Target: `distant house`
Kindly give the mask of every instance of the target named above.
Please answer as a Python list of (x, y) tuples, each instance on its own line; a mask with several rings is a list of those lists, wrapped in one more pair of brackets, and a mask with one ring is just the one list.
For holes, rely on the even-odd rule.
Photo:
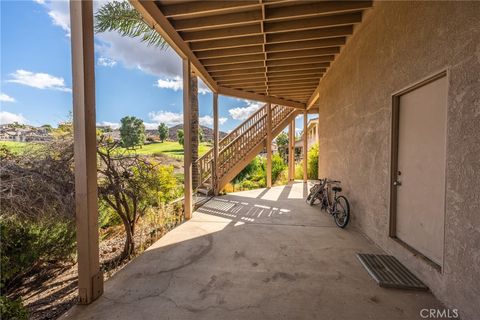
[(46, 128), (41, 127), (39, 128), (27, 125), (20, 126), (13, 124), (5, 124), (0, 126), (0, 141), (30, 142), (36, 142), (51, 141), (52, 137), (49, 130)]
[[(309, 150), (318, 140), (318, 118), (316, 118), (308, 121), (307, 128), (307, 150)], [(295, 143), (295, 148), (297, 149), (297, 153), (298, 153), (302, 154), (303, 144), (303, 136), (305, 132), (305, 129), (304, 131), (299, 139)]]

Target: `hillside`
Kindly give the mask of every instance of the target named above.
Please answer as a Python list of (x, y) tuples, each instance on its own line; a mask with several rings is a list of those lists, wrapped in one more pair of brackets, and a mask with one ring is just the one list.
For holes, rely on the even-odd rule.
[[(169, 138), (167, 139), (173, 140), (177, 140), (177, 132), (179, 129), (183, 129), (183, 124), (180, 124), (169, 128)], [(213, 140), (213, 129), (205, 126), (201, 126), (202, 129), (204, 134), (204, 141)], [(227, 135), (227, 133), (220, 131), (219, 134), (221, 139)]]

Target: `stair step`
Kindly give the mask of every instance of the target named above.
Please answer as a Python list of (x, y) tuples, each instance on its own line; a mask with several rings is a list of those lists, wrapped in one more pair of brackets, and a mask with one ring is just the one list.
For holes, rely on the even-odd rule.
[(201, 194), (208, 195), (211, 193), (211, 189), (209, 188), (205, 188), (199, 187), (201, 188), (197, 188), (197, 192)]

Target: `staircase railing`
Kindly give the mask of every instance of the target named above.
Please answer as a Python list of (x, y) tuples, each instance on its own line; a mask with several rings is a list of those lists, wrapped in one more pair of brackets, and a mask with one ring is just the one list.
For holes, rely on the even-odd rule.
[[(218, 171), (217, 181), (226, 174), (237, 164), (246, 157), (249, 152), (266, 138), (267, 134), (267, 112), (266, 105), (264, 105), (230, 133), (220, 140), (219, 145)], [(213, 149), (211, 149), (197, 160), (199, 165), (200, 183), (205, 184), (209, 181), (212, 188), (214, 185), (213, 164), (214, 158)], [(272, 108), (272, 130), (275, 130), (278, 125), (282, 122), (293, 112), (292, 108), (275, 104)]]

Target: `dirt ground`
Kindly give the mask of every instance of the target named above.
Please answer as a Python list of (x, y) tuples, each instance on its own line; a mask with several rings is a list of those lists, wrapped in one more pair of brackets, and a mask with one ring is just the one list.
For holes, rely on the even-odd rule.
[[(21, 286), (9, 296), (14, 297), (21, 296), (24, 305), (29, 311), (29, 319), (36, 320), (56, 319), (70, 308), (77, 303), (77, 286), (78, 282), (77, 277), (77, 264), (72, 262), (59, 265), (46, 263), (26, 277)], [(123, 226), (118, 226), (108, 229), (108, 239), (100, 241), (100, 262), (101, 262), (105, 280), (109, 278), (116, 272), (124, 267), (131, 260), (125, 260), (120, 263), (111, 263), (111, 261), (121, 254), (124, 244), (124, 233)], [(144, 251), (144, 250), (168, 231), (171, 227), (160, 230), (150, 227), (139, 227), (135, 235), (136, 251), (137, 255)]]

